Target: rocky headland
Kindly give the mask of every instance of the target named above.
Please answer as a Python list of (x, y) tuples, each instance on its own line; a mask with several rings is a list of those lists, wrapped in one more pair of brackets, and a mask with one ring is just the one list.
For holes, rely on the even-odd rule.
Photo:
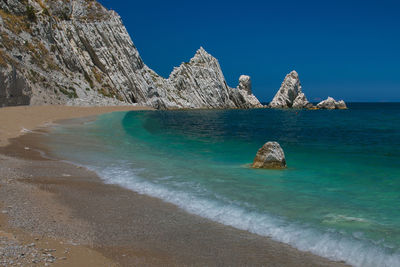
[(93, 106), (137, 104), (160, 109), (195, 108), (250, 108), (263, 107), (251, 91), (251, 84), (249, 76), (242, 76), (238, 88), (232, 88), (228, 86), (217, 60), (201, 47), (190, 61), (177, 66), (166, 80), (147, 66), (141, 58), (118, 14), (105, 8), (95, 0), (59, 0), (55, 1), (29, 0), (0, 0), (0, 106), (58, 104), (64, 105)]
[[(101, 106), (132, 105), (147, 106), (158, 109), (196, 109), (259, 108), (264, 107), (252, 93), (251, 76), (241, 75), (236, 89), (228, 86), (217, 59), (200, 47), (192, 58), (174, 69), (168, 78), (161, 77), (144, 63), (137, 50), (120, 17), (116, 12), (108, 10), (95, 0), (58, 0), (54, 1), (34, 0), (0, 0), (0, 106), (35, 105)], [(275, 96), (268, 106), (272, 108), (315, 109), (331, 109), (333, 105), (330, 99), (313, 107), (303, 92), (298, 73), (292, 70), (285, 78)], [(334, 104), (336, 110), (346, 108), (345, 104), (340, 101)]]

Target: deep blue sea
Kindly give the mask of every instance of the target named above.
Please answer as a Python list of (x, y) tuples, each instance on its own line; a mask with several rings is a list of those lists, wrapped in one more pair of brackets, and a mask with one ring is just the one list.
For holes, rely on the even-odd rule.
[[(400, 103), (349, 103), (349, 110), (274, 110), (268, 109), (246, 110), (149, 111), (119, 112), (99, 116), (95, 121), (76, 120), (72, 123), (56, 126), (50, 134), (50, 146), (56, 155), (96, 171), (106, 183), (117, 184), (137, 192), (159, 198), (174, 204), (191, 213), (231, 226), (287, 243), (299, 249), (336, 260), (343, 260), (355, 266), (400, 266)], [(258, 149), (267, 141), (278, 141), (284, 149), (288, 166), (286, 170), (257, 170), (249, 167)]]

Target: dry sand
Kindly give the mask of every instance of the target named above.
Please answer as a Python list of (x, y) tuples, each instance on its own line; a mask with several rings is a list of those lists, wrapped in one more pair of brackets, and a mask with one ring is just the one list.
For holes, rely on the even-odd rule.
[[(25, 177), (17, 169), (28, 164), (23, 160), (7, 156), (4, 154), (15, 154), (12, 148), (0, 156), (0, 266), (15, 265), (19, 263), (23, 266), (42, 266), (46, 265), (63, 266), (118, 266), (115, 262), (107, 258), (100, 253), (85, 246), (71, 244), (71, 238), (60, 238), (47, 229), (39, 234), (36, 229), (45, 227), (45, 222), (52, 214), (51, 210), (57, 212), (57, 218), (59, 219), (68, 214), (68, 208), (58, 205), (47, 192), (31, 185), (18, 182)], [(149, 110), (152, 108), (136, 106), (88, 107), (54, 106), (19, 106), (13, 107), (0, 108), (0, 147), (4, 147), (10, 144), (10, 140), (30, 132), (47, 126), (59, 120), (93, 116), (105, 113), (118, 111)], [(54, 224), (58, 225), (58, 232), (64, 232), (61, 225), (53, 220)], [(81, 230), (85, 229), (82, 224), (74, 222)], [(32, 170), (27, 170), (29, 175)], [(10, 225), (9, 220), (14, 220)], [(36, 217), (36, 221), (31, 220)], [(69, 233), (72, 235), (77, 233)]]
[[(50, 160), (42, 157), (43, 153), (52, 156), (45, 145), (46, 138), (40, 130), (7, 141), (6, 138), (20, 136), (22, 127), (31, 130), (55, 120), (94, 115), (110, 111), (126, 110), (126, 107), (118, 108), (23, 107), (0, 109), (0, 124), (7, 118), (8, 129), (1, 125), (1, 139), (9, 144), (0, 149), (0, 211), (5, 211), (0, 225), (0, 253), (2, 238), (9, 240), (3, 244), (19, 243), (22, 249), (36, 249), (31, 254), (38, 255), (42, 267), (45, 263), (57, 266), (182, 266), (342, 266), (342, 263), (333, 262), (309, 253), (301, 252), (287, 245), (256, 235), (219, 224), (197, 216), (191, 215), (173, 205), (157, 199), (135, 193), (117, 186), (103, 184), (96, 174), (85, 169), (54, 159)], [(34, 241), (35, 247), (25, 248)], [(53, 251), (48, 254), (45, 249)], [(2, 261), (0, 254), (0, 267)]]

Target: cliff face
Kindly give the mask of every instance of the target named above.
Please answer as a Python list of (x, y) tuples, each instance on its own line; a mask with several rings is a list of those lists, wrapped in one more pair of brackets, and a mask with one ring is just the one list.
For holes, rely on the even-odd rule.
[(245, 108), (262, 107), (253, 94), (243, 87), (231, 88), (227, 85), (217, 60), (201, 47), (190, 61), (174, 69), (169, 78), (165, 79), (146, 66), (140, 56), (120, 18), (115, 12), (107, 10), (97, 2), (92, 0), (0, 0), (0, 106), (17, 105), (63, 104), (72, 105), (105, 105), (134, 104), (147, 105), (157, 108)]

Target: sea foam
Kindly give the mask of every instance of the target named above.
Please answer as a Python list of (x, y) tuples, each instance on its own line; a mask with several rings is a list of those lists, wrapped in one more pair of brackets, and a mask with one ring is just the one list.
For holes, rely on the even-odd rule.
[[(394, 253), (383, 247), (379, 247), (368, 241), (357, 238), (357, 232), (352, 236), (346, 236), (335, 230), (325, 231), (314, 229), (309, 226), (295, 223), (291, 223), (281, 218), (267, 214), (249, 211), (240, 205), (222, 203), (218, 201), (196, 197), (187, 192), (172, 190), (163, 185), (155, 184), (140, 177), (140, 170), (133, 170), (128, 168), (118, 167), (108, 167), (104, 168), (94, 167), (89, 167), (91, 170), (96, 171), (106, 184), (116, 184), (136, 192), (161, 199), (165, 201), (176, 205), (189, 213), (198, 215), (220, 223), (263, 236), (269, 237), (274, 240), (288, 244), (302, 251), (307, 251), (317, 255), (338, 261), (344, 261), (349, 264), (356, 266), (400, 266), (400, 252)], [(338, 217), (343, 219), (343, 215)], [(165, 177), (166, 180), (171, 177)], [(348, 218), (353, 220), (356, 218)]]

